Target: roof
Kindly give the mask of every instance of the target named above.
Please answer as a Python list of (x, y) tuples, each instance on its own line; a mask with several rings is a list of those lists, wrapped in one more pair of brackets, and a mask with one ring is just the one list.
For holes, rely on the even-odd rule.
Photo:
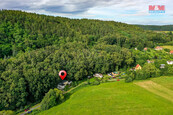
[(138, 63), (135, 68), (141, 67), (140, 66)]
[(154, 49), (162, 49), (162, 47), (158, 46)]
[(173, 50), (171, 50), (170, 53), (173, 54)]
[(144, 48), (144, 50), (147, 50), (149, 48)]
[(103, 78), (102, 77), (104, 76), (102, 74), (98, 73), (97, 73), (92, 76), (97, 77)]

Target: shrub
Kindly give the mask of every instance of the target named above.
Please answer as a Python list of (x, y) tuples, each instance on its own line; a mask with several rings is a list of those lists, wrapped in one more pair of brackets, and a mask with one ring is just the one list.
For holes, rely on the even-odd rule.
[(101, 83), (99, 81), (95, 81), (90, 84), (92, 85), (99, 85)]
[(170, 49), (165, 48), (163, 49), (167, 52), (170, 52)]
[(41, 110), (46, 110), (50, 108), (63, 101), (64, 97), (62, 93), (63, 92), (59, 90), (55, 88), (56, 89), (50, 89), (48, 93), (47, 92), (43, 99), (41, 103)]
[(128, 83), (133, 81), (134, 80), (130, 77), (126, 77), (125, 82)]

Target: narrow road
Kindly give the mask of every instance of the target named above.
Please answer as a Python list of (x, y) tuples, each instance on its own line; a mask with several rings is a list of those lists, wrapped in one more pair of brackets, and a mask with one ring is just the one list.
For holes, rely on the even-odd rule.
[(166, 99), (172, 102), (173, 102), (173, 90), (171, 90), (167, 88), (152, 81), (144, 81), (142, 82), (136, 82), (135, 84), (153, 93)]
[[(32, 110), (32, 111), (39, 108), (40, 106), (40, 104), (38, 104), (38, 105), (31, 108), (28, 110)], [(28, 111), (24, 112), (19, 115), (24, 115), (28, 113)]]

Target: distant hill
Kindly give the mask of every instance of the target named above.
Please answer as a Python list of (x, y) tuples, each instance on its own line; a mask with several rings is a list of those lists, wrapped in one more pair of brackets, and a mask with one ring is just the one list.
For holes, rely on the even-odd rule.
[[(129, 48), (140, 47), (140, 49), (153, 46), (153, 39), (160, 42), (165, 42), (162, 35), (159, 37), (157, 33), (149, 32), (145, 31), (137, 26), (127, 24), (113, 21), (90, 20), (88, 19), (72, 19), (61, 17), (48, 16), (44, 15), (40, 15), (33, 13), (28, 13), (20, 11), (8, 10), (1, 10), (0, 13), (0, 53), (0, 58), (3, 58), (5, 56), (14, 56), (20, 52), (24, 52), (46, 47), (46, 46), (57, 45), (63, 44), (63, 42), (74, 42), (74, 41), (86, 43), (87, 45), (92, 46), (97, 42), (102, 43), (113, 45), (117, 45), (123, 47)], [(157, 40), (161, 38), (163, 40)]]
[(162, 26), (150, 25), (136, 25), (139, 27), (143, 28), (144, 30), (148, 30), (161, 31), (173, 31), (173, 25), (166, 25)]

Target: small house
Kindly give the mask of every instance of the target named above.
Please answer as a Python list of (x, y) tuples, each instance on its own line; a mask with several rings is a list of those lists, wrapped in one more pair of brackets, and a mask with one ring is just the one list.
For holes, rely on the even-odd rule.
[(173, 54), (173, 50), (172, 51), (171, 49), (170, 54)]
[(144, 51), (147, 51), (148, 49), (149, 48), (144, 48)]
[(154, 49), (157, 50), (163, 50), (163, 48), (159, 46), (158, 46)]
[(70, 82), (65, 80), (63, 81), (62, 82), (58, 84), (57, 88), (60, 90), (63, 90), (66, 86), (67, 85), (71, 85), (72, 81), (70, 81)]
[(103, 78), (103, 75), (99, 73), (97, 73), (92, 76), (99, 78)]
[(135, 68), (135, 70), (141, 70), (142, 68), (138, 63)]
[(160, 67), (161, 69), (165, 68), (165, 64), (161, 64)]
[(169, 65), (172, 65), (173, 63), (173, 61), (167, 61), (168, 66)]

